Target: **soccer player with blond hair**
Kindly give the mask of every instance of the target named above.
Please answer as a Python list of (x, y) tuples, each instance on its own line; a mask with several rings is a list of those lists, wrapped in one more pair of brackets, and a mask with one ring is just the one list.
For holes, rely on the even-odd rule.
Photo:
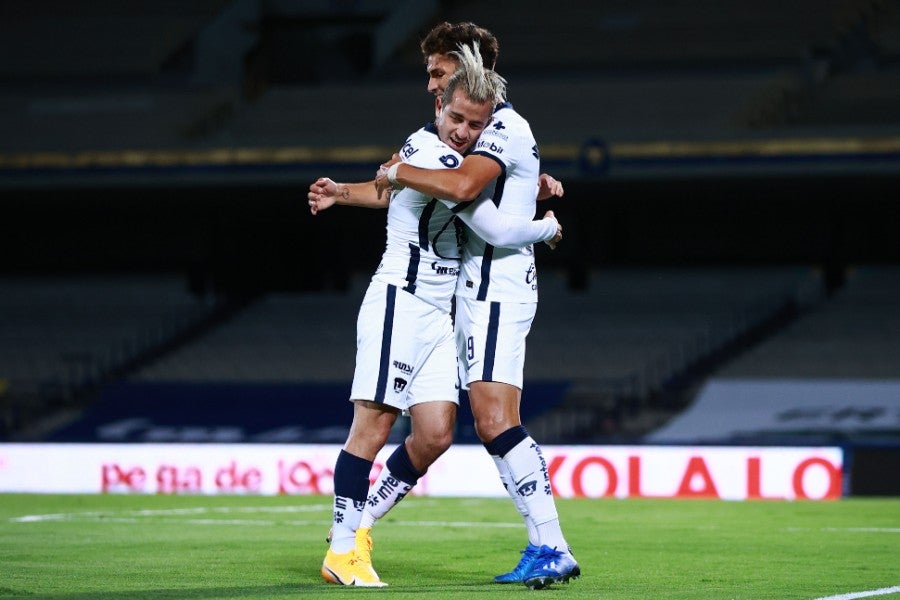
[[(334, 472), (334, 508), (330, 545), (320, 570), (325, 580), (345, 585), (375, 587), (385, 585), (372, 566), (370, 529), (374, 522), (404, 498), (432, 463), (451, 445), (458, 401), (457, 352), (450, 312), (459, 270), (459, 239), (463, 225), (501, 246), (522, 247), (541, 241), (558, 242), (562, 232), (552, 213), (540, 220), (501, 213), (491, 201), (474, 203), (459, 211), (455, 205), (409, 189), (394, 192), (388, 208), (386, 246), (380, 265), (373, 276), (359, 312), (356, 366), (350, 398), (354, 403), (354, 417), (346, 443), (337, 460)], [(456, 54), (458, 65), (442, 96), (435, 100), (435, 122), (413, 133), (400, 150), (405, 162), (425, 168), (452, 169), (463, 162), (463, 157), (489, 123), (497, 99), (503, 96), (505, 83), (497, 74), (484, 69), (476, 52), (464, 46)], [(370, 195), (359, 187), (372, 184), (341, 184), (321, 179), (310, 186), (309, 201), (314, 214), (336, 203), (362, 205)], [(376, 455), (386, 443), (391, 427), (402, 410), (409, 410), (413, 432), (391, 454), (376, 481), (369, 487), (369, 475)]]

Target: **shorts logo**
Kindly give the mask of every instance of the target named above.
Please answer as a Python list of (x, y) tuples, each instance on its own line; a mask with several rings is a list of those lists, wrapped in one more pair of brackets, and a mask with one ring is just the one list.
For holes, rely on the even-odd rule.
[(407, 375), (411, 375), (413, 371), (412, 365), (402, 362), (395, 360), (393, 362), (393, 366), (401, 371)]
[(407, 385), (407, 381), (402, 378), (398, 377), (394, 379), (394, 389), (395, 393), (399, 393), (403, 391)]

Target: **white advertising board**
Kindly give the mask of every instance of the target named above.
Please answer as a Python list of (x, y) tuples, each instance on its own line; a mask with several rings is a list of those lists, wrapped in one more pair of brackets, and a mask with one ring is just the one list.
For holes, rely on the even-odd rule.
[[(183, 444), (0, 444), (0, 492), (52, 493), (217, 494), (331, 494), (333, 490), (333, 467), (341, 447), (337, 445)], [(841, 448), (823, 447), (549, 446), (544, 446), (543, 453), (550, 482), (557, 496), (566, 498), (595, 497), (633, 498), (638, 497), (748, 499), (837, 499), (842, 495), (843, 457)], [(431, 468), (412, 492), (419, 495), (505, 497), (493, 462), (481, 446), (453, 446)], [(393, 448), (380, 452), (371, 475), (375, 478)]]

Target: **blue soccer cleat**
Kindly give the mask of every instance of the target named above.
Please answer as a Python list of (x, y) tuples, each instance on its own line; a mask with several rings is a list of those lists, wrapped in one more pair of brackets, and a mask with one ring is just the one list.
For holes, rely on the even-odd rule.
[(523, 583), (531, 589), (543, 589), (554, 583), (567, 583), (571, 579), (578, 578), (581, 574), (580, 568), (571, 553), (567, 551), (562, 551), (544, 545), (539, 548), (539, 553), (533, 565), (523, 579)]
[(530, 571), (540, 551), (540, 547), (529, 543), (524, 550), (521, 551), (522, 556), (520, 560), (513, 570), (507, 573), (494, 577), (494, 581), (498, 583), (516, 583), (523, 582), (525, 577)]

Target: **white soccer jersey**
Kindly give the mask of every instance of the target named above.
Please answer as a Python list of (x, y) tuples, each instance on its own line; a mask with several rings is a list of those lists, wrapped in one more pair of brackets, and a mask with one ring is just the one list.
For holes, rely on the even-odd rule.
[[(462, 225), (443, 203), (410, 188), (406, 188), (394, 193), (388, 209), (386, 248), (373, 280), (394, 285), (449, 313), (459, 270), (460, 256), (459, 249)], [(440, 141), (433, 123), (411, 134), (400, 151), (402, 160), (414, 166), (430, 169), (455, 168), (462, 162), (462, 156)]]
[[(502, 171), (499, 177), (482, 192), (481, 198), (488, 197), (495, 203), (501, 213), (531, 219), (535, 216), (540, 163), (537, 145), (528, 123), (507, 102), (498, 106), (494, 113), (492, 122), (482, 133), (472, 153), (485, 156), (497, 161)], [(463, 253), (461, 272), (456, 293), (463, 297), (487, 301), (530, 303), (537, 302), (537, 280), (533, 245), (517, 249), (495, 247), (467, 230)], [(456, 209), (465, 208), (465, 202)]]
[[(456, 346), (450, 314), (459, 268), (459, 248), (464, 220), (482, 235), (498, 244), (522, 245), (553, 237), (556, 231), (555, 220), (532, 221), (530, 216), (520, 219), (501, 214), (491, 202), (479, 204), (461, 212), (458, 219), (446, 205), (409, 188), (394, 193), (388, 211), (387, 242), (381, 263), (373, 277), (358, 316), (356, 365), (351, 400), (371, 400), (404, 409), (419, 402), (439, 400), (456, 401)], [(432, 124), (412, 134), (401, 149), (402, 161), (423, 168), (456, 168), (463, 157), (441, 142)]]

